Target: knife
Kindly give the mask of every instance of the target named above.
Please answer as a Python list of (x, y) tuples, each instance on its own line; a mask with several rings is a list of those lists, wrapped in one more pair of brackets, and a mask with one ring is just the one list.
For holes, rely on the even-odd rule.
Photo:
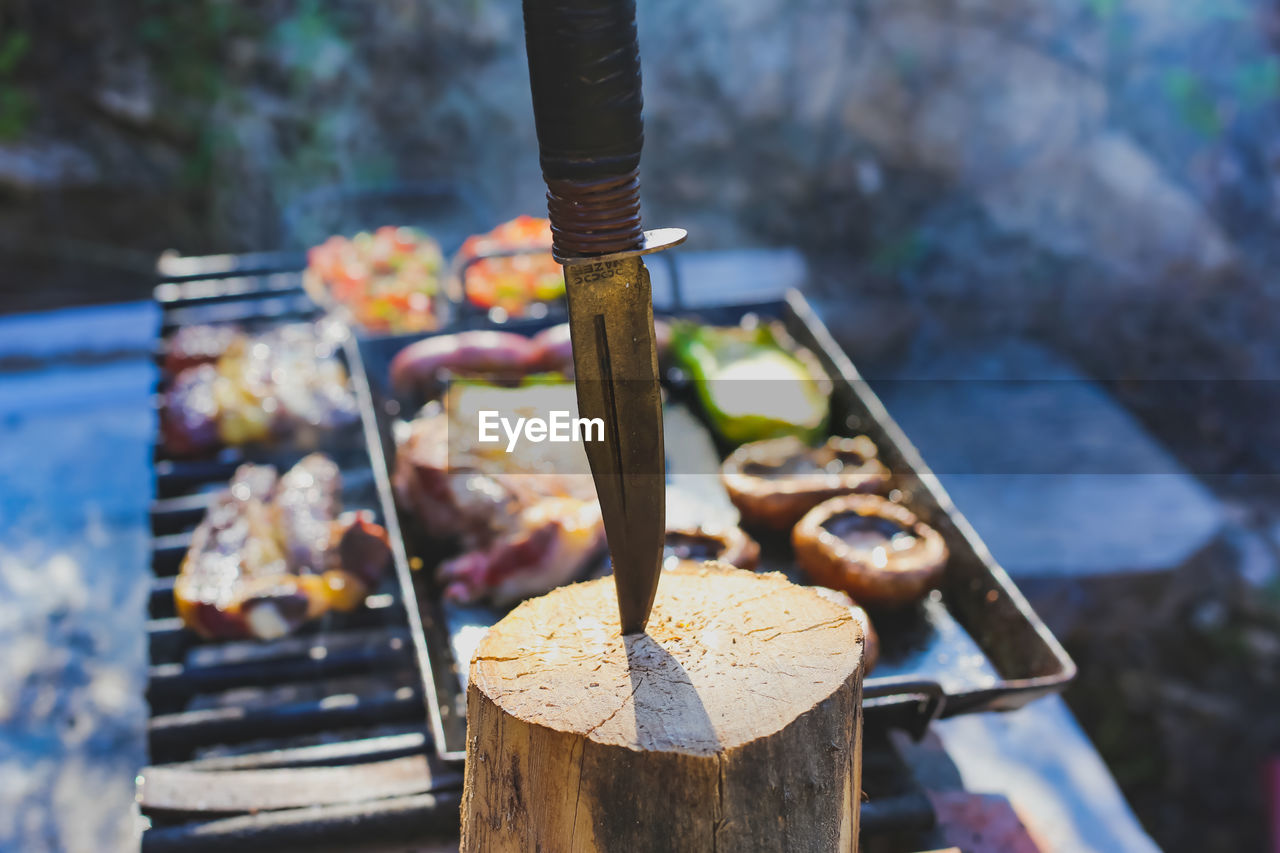
[(600, 504), (613, 566), (622, 634), (643, 633), (656, 595), (665, 537), (665, 475), (662, 416), (650, 280), (641, 256), (683, 243), (685, 231), (672, 228), (644, 231), (641, 226), (638, 171), (643, 137), (641, 83), (634, 0), (524, 0), (523, 6), (534, 115), (553, 238), (553, 254), (564, 268), (579, 410), (581, 417), (601, 419), (605, 426), (603, 440), (584, 442)]

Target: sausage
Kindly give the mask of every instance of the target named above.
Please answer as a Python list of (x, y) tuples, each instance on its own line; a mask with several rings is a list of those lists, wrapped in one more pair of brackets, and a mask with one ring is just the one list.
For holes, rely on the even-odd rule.
[[(533, 341), (538, 351), (535, 359), (536, 369), (543, 371), (552, 371), (561, 372), (571, 375), (573, 370), (573, 357), (569, 323), (563, 323), (543, 330), (533, 337)], [(655, 319), (655, 333), (656, 349), (660, 359), (665, 356), (670, 346), (672, 335), (670, 325), (661, 319)]]
[(391, 363), (390, 372), (392, 387), (399, 391), (432, 391), (440, 380), (442, 371), (469, 374), (519, 375), (535, 370), (538, 351), (532, 339), (510, 332), (477, 330), (430, 337), (410, 345), (398, 353)]
[(532, 338), (533, 343), (537, 350), (535, 360), (537, 369), (543, 371), (571, 372), (573, 367), (573, 355), (569, 323), (562, 323), (543, 330)]

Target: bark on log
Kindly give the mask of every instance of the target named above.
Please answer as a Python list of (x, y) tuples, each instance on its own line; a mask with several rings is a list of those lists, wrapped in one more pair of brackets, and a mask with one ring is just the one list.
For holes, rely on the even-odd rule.
[(664, 572), (646, 635), (620, 636), (613, 580), (609, 578), (563, 587), (519, 606), (491, 630), (479, 646), (470, 668), (462, 846), (463, 851), (855, 851), (861, 778), (861, 696), (863, 636), (849, 611), (776, 574), (757, 574), (710, 563)]

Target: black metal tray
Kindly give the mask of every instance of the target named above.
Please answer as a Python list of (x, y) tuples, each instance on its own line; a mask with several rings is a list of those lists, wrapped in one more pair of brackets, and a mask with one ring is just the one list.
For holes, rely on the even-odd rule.
[[(715, 325), (737, 324), (747, 313), (782, 322), (792, 337), (815, 353), (834, 382), (832, 426), (835, 433), (869, 435), (892, 471), (903, 502), (942, 534), (951, 552), (943, 586), (915, 609), (891, 619), (876, 618), (882, 644), (881, 662), (864, 686), (865, 718), (869, 726), (899, 727), (919, 735), (934, 718), (991, 710), (1008, 710), (1063, 687), (1075, 674), (1075, 666), (950, 500), (920, 456), (799, 293), (791, 291), (785, 300), (681, 312)], [(443, 759), (461, 760), (465, 751), (465, 651), (503, 612), (492, 608), (446, 604), (437, 595), (431, 571), (444, 555), (416, 531), (415, 520), (399, 515), (405, 552), (396, 555), (422, 567), (418, 572), (400, 571), (410, 578), (423, 622), (421, 654), (425, 693), (436, 698), (432, 724)], [(410, 415), (421, 401), (395, 397), (388, 385), (389, 362), (403, 346), (426, 335), (360, 339), (359, 350), (368, 378), (376, 423), (386, 459), (394, 459), (392, 425), (395, 418)], [(782, 571), (803, 583), (784, 544), (764, 540), (761, 569)], [(552, 323), (552, 319), (503, 323), (505, 330), (532, 333)], [(379, 478), (386, 505), (393, 504), (386, 477)]]

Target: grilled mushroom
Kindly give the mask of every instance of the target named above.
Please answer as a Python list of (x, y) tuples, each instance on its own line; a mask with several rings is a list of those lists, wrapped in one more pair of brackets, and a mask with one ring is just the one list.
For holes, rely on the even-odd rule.
[(866, 435), (853, 438), (832, 437), (820, 448), (811, 448), (793, 436), (751, 443), (738, 448), (723, 462), (721, 478), (731, 500), (741, 513), (744, 523), (779, 530), (789, 529), (808, 511), (824, 500), (846, 494), (879, 492), (888, 486), (891, 472), (879, 461), (876, 446)]
[(742, 569), (755, 570), (758, 564), (760, 549), (758, 544), (740, 529), (736, 527), (705, 529), (701, 527), (669, 528), (666, 532), (663, 567), (668, 568), (685, 561), (701, 562), (711, 560), (727, 563)]
[(792, 541), (798, 563), (815, 583), (845, 591), (858, 603), (869, 606), (894, 607), (914, 602), (939, 583), (948, 555), (948, 550), (941, 536), (904, 506), (875, 495), (848, 495), (823, 502), (806, 514), (792, 531)]

